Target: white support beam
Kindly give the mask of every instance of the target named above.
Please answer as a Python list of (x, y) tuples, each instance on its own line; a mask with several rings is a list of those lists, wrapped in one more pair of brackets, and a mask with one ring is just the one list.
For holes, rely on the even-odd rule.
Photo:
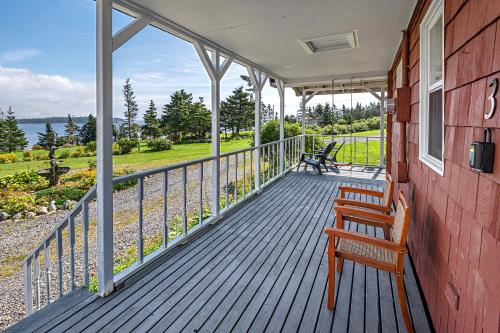
[(279, 154), (280, 158), (280, 165), (279, 163), (280, 170), (280, 174), (283, 174), (284, 170), (285, 154), (284, 141), (285, 137), (284, 132), (284, 124), (285, 102), (285, 85), (283, 80), (276, 79), (276, 84), (280, 100), (280, 111), (279, 115), (280, 125), (279, 129), (280, 137), (280, 150)]
[(254, 129), (255, 154), (255, 158), (254, 160), (255, 166), (254, 170), (255, 174), (255, 189), (258, 190), (260, 189), (260, 156), (261, 136), (260, 132), (261, 128), (261, 93), (267, 79), (268, 75), (260, 70), (250, 66), (247, 69), (250, 78), (254, 89), (255, 99), (255, 120)]
[(365, 90), (371, 94), (373, 96), (380, 102), (382, 103), (384, 99), (382, 91), (380, 95), (378, 94), (370, 88), (366, 87), (365, 86)]
[(112, 118), (113, 84), (112, 73), (112, 0), (96, 0), (96, 95), (97, 117), (97, 245), (98, 255), (97, 259), (98, 283), (98, 291), (100, 296), (106, 296), (114, 290), (113, 275), (113, 177), (112, 146), (113, 142), (112, 129), (113, 125)]
[(148, 18), (143, 16), (136, 17), (136, 19), (116, 33), (113, 37), (112, 41), (113, 47), (113, 51), (115, 51), (152, 22), (152, 20)]
[(211, 56), (209, 56), (207, 47), (202, 43), (194, 43), (194, 46), (205, 69), (211, 80), (211, 103), (212, 125), (212, 138), (211, 142), (212, 150), (212, 155), (214, 159), (212, 163), (212, 216), (218, 221), (220, 214), (220, 83), (225, 73), (232, 63), (232, 57), (226, 57), (222, 64), (221, 63), (222, 56), (218, 50), (211, 51)]
[(313, 91), (310, 95), (306, 97), (306, 103), (310, 101), (312, 98), (318, 94), (318, 93), (317, 89), (316, 91)]
[(382, 168), (385, 164), (384, 161), (385, 151), (384, 153), (385, 137), (385, 109), (384, 105), (385, 99), (385, 92), (383, 88), (381, 89), (380, 112), (380, 165)]
[(235, 62), (245, 67), (250, 66), (263, 72), (269, 73), (276, 78), (283, 79), (280, 75), (273, 73), (267, 69), (235, 53), (181, 25), (155, 12), (150, 10), (141, 4), (140, 1), (130, 0), (113, 0), (114, 6), (117, 9), (125, 13), (134, 17), (141, 16), (149, 17), (153, 20), (152, 25), (159, 29), (174, 35), (189, 42), (194, 44), (201, 43), (211, 50), (217, 50), (225, 56), (231, 57), (233, 62)]

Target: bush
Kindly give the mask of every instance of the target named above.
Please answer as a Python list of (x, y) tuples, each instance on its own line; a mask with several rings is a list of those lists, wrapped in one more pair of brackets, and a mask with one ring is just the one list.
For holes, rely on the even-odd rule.
[(171, 150), (173, 144), (171, 140), (164, 138), (156, 138), (158, 139), (153, 139), (148, 141), (147, 144), (148, 148), (152, 151), (160, 151)]
[(117, 152), (120, 154), (127, 154), (131, 153), (133, 149), (137, 146), (137, 141), (133, 140), (125, 139), (121, 139), (117, 141), (116, 142), (117, 150), (114, 151)]
[(95, 141), (91, 141), (85, 146), (85, 150), (86, 152), (95, 153), (97, 149), (96, 143)]
[(96, 182), (96, 173), (95, 169), (91, 170), (84, 170), (71, 173), (66, 175), (62, 177), (61, 181), (61, 185), (65, 187), (71, 187), (86, 190), (90, 189)]
[(6, 212), (10, 215), (13, 215), (19, 212), (28, 211), (35, 211), (37, 206), (34, 194), (26, 194), (24, 195), (17, 195), (8, 197), (4, 197), (0, 198), (0, 211)]
[(0, 154), (0, 164), (11, 164), (16, 162), (16, 155), (14, 154), (9, 153), (7, 154)]
[(63, 187), (64, 188), (59, 188), (50, 188), (39, 191), (35, 193), (37, 202), (42, 202), (47, 205), (50, 201), (54, 200), (56, 205), (58, 207), (63, 205), (65, 201), (70, 200), (78, 201), (85, 195), (87, 191), (86, 189), (74, 188), (73, 187), (69, 188)]
[(60, 151), (58, 158), (61, 159), (66, 159), (70, 158), (71, 154), (69, 150), (64, 150)]
[[(130, 180), (114, 184), (113, 187), (114, 190), (122, 190), (127, 189), (136, 185), (138, 180), (134, 179), (136, 180)], [(136, 170), (131, 168), (121, 168), (123, 169), (118, 169), (114, 170), (113, 175), (114, 177), (131, 174), (136, 172)]]
[(96, 161), (94, 160), (90, 160), (87, 162), (88, 168), (88, 170), (96, 170)]
[(40, 145), (36, 144), (32, 146), (32, 150), (45, 150), (43, 149), (45, 148)]
[(35, 154), (34, 156), (35, 160), (39, 161), (42, 160), (49, 160), (49, 158), (48, 153), (44, 154)]
[(0, 178), (0, 188), (7, 190), (23, 191), (32, 190), (36, 190), (44, 188), (49, 184), (46, 179), (40, 176), (33, 170), (29, 170), (27, 171), (22, 171), (14, 173), (4, 177)]
[(32, 158), (32, 150), (28, 149), (24, 149), (26, 150), (23, 150), (23, 158), (26, 162), (26, 160), (31, 160)]
[(81, 155), (81, 151), (77, 150), (76, 150), (72, 152), (71, 151), (70, 157), (73, 158), (77, 158), (81, 157), (82, 153)]

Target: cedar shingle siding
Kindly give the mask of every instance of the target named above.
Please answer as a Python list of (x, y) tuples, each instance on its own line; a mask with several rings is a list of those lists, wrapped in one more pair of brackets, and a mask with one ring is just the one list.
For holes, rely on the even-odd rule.
[[(444, 176), (438, 175), (419, 160), (419, 26), (431, 1), (425, 0), (417, 8), (409, 28), (409, 84), (411, 88), (411, 119), (406, 125), (407, 144), (406, 148), (409, 182), (396, 184), (395, 191), (402, 189), (411, 203), (413, 219), (409, 234), (409, 245), (435, 328), (439, 332), (499, 332), (500, 309), (500, 105), (492, 119), (484, 120), (484, 114), (489, 108), (487, 83), (494, 77), (500, 78), (500, 0), (444, 0), (445, 38), (445, 70), (444, 153), (445, 165)], [(482, 140), (484, 127), (492, 127), (492, 138), (496, 145), (494, 172), (490, 174), (481, 174), (470, 169), (468, 165), (468, 148), (473, 141)], [(396, 122), (395, 118), (389, 119), (388, 156), (391, 160), (388, 165), (397, 183), (397, 169), (400, 123)], [(389, 87), (395, 87), (395, 71), (400, 55), (398, 55), (390, 72)], [(496, 99), (500, 103), (500, 91)]]

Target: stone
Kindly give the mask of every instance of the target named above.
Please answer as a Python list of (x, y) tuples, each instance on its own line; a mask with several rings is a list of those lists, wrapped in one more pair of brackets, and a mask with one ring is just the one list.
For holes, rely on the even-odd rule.
[(23, 218), (23, 214), (22, 213), (18, 213), (16, 214), (11, 218), (14, 220), (19, 220)]
[(40, 215), (44, 215), (49, 213), (47, 212), (49, 212), (47, 207), (43, 206), (40, 206), (38, 209), (37, 214)]
[(4, 212), (0, 212), (0, 221), (3, 221), (9, 219), (10, 215), (8, 213)]
[(55, 201), (51, 201), (49, 205), (48, 210), (50, 212), (54, 212), (58, 209), (57, 208), (55, 204)]
[(31, 219), (32, 218), (36, 217), (36, 213), (32, 212), (26, 212), (25, 214), (25, 218)]
[(62, 206), (62, 209), (67, 210), (72, 209), (77, 203), (76, 201), (70, 200), (66, 200)]

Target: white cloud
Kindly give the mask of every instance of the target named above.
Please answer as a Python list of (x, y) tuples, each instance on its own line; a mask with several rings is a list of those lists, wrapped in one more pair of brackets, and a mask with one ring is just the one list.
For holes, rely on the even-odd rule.
[(11, 105), (19, 118), (58, 116), (70, 114), (81, 116), (87, 115), (90, 113), (95, 113), (95, 82), (79, 82), (60, 75), (54, 75), (36, 74), (26, 69), (12, 68), (4, 67), (0, 66), (0, 107), (5, 108)]
[(6, 63), (19, 61), (28, 59), (36, 56), (40, 54), (40, 50), (36, 49), (14, 49), (12, 50), (6, 51), (2, 53), (0, 53), (0, 64), (2, 63)]
[[(95, 82), (76, 81), (64, 76), (56, 75), (37, 74), (25, 69), (5, 67), (0, 66), (0, 108), (5, 110), (11, 104), (18, 118), (61, 116), (69, 114), (80, 116), (85, 116), (91, 113), (95, 114)], [(169, 102), (169, 95), (178, 89), (185, 89), (193, 94), (194, 98), (203, 97), (208, 107), (210, 103), (210, 85), (208, 77), (202, 72), (182, 76), (153, 71), (149, 72), (139, 72), (130, 76), (140, 109), (140, 119), (151, 98), (156, 102), (158, 109), (164, 104)], [(113, 115), (120, 118), (123, 114), (123, 106), (122, 87), (126, 77), (114, 76), (113, 93)], [(236, 69), (227, 75), (221, 86), (221, 99), (227, 98), (234, 88), (243, 84), (239, 78), (240, 69)], [(301, 98), (295, 96), (292, 89), (286, 89), (285, 106), (285, 114), (295, 114), (299, 107)], [(264, 103), (274, 105), (277, 112), (279, 109), (279, 97), (277, 91), (266, 84), (262, 95)], [(370, 94), (354, 94), (353, 103), (360, 102), (365, 105), (372, 101), (377, 102)], [(350, 107), (350, 94), (335, 95), (335, 104), (339, 107), (343, 104)], [(327, 102), (331, 104), (331, 96), (315, 96), (308, 105)]]

